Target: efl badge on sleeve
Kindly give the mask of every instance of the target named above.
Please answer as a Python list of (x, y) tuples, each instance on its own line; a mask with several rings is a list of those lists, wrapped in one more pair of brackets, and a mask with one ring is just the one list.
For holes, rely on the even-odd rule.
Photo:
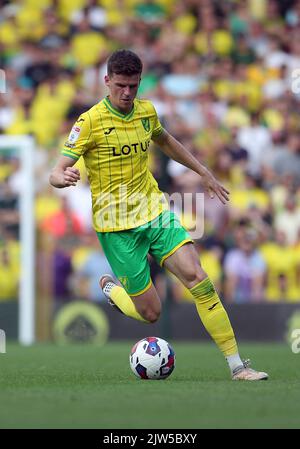
[(73, 127), (68, 138), (68, 142), (73, 143), (75, 143), (77, 141), (81, 131), (81, 130), (82, 129), (77, 126), (73, 126)]

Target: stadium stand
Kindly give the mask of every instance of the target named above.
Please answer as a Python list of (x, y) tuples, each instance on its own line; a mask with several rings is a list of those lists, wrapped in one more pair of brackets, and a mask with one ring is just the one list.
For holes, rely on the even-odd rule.
[[(86, 275), (95, 248), (84, 244), (91, 234), (90, 202), (84, 167), (79, 160), (83, 180), (76, 188), (76, 200), (72, 187), (62, 192), (48, 187), (49, 171), (74, 122), (80, 114), (106, 95), (103, 80), (106, 58), (112, 50), (125, 47), (137, 52), (145, 64), (139, 95), (153, 101), (164, 126), (190, 148), (199, 159), (204, 161), (231, 190), (231, 203), (225, 207), (216, 201), (205, 199), (205, 234), (196, 246), (205, 254), (202, 259), (208, 273), (217, 284), (225, 301), (240, 302), (240, 290), (235, 292), (231, 275), (239, 258), (245, 265), (242, 282), (249, 287), (256, 275), (256, 291), (248, 295), (243, 292), (243, 301), (300, 301), (300, 74), (295, 71), (300, 68), (300, 1), (252, 0), (246, 2), (201, 0), (98, 0), (28, 0), (14, 2), (0, 1), (0, 65), (6, 76), (6, 92), (0, 96), (0, 134), (29, 134), (34, 136), (37, 146), (35, 171), (36, 183), (36, 220), (39, 238), (47, 232), (56, 242), (48, 249), (53, 255), (53, 295), (69, 300), (80, 276)], [(0, 301), (13, 299), (17, 296), (18, 272), (18, 196), (22, 178), (18, 161), (13, 154), (3, 153), (0, 158)], [(153, 146), (149, 163), (164, 192), (202, 192), (198, 177), (174, 162), (169, 161)], [(194, 216), (191, 210), (183, 219), (184, 225), (192, 227)], [(170, 278), (177, 293), (176, 300), (189, 299), (183, 290), (178, 297), (175, 280)], [(153, 268), (153, 275), (161, 283), (161, 271)], [(247, 248), (255, 235), (255, 250)], [(63, 266), (66, 279), (61, 280), (60, 262)], [(244, 236), (236, 236), (239, 228), (244, 228)], [(76, 242), (70, 237), (73, 233), (79, 237)], [(94, 292), (89, 299), (96, 300)]]

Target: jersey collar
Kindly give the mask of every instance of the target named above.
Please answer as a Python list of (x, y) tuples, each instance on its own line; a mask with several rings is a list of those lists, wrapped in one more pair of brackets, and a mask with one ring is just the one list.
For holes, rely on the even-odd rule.
[(103, 101), (106, 107), (111, 113), (124, 120), (128, 120), (133, 116), (135, 109), (135, 101), (134, 101), (132, 110), (127, 114), (125, 114), (115, 109), (112, 105), (108, 97), (105, 97)]

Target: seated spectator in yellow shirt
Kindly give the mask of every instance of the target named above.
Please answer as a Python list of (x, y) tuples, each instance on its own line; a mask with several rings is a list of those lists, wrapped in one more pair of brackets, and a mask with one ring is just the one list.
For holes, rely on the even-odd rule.
[(300, 290), (299, 271), (300, 263), (299, 248), (295, 247), (289, 246), (286, 234), (284, 231), (280, 230), (275, 233), (275, 241), (266, 242), (260, 248), (267, 266), (266, 287), (265, 295), (268, 301), (277, 301), (300, 302)]

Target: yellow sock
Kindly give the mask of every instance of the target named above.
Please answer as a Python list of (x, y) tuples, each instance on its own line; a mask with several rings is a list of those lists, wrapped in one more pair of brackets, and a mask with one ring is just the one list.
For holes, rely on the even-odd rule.
[(198, 313), (207, 331), (223, 353), (225, 357), (238, 353), (237, 345), (232, 327), (227, 314), (214, 287), (209, 278), (205, 278), (205, 279), (190, 289), (190, 291), (194, 297), (194, 298)]
[(133, 302), (130, 297), (125, 290), (125, 289), (119, 286), (115, 286), (111, 289), (110, 294), (111, 298), (118, 308), (126, 315), (130, 317), (143, 322), (148, 323), (148, 321), (143, 318), (138, 312), (135, 307)]

